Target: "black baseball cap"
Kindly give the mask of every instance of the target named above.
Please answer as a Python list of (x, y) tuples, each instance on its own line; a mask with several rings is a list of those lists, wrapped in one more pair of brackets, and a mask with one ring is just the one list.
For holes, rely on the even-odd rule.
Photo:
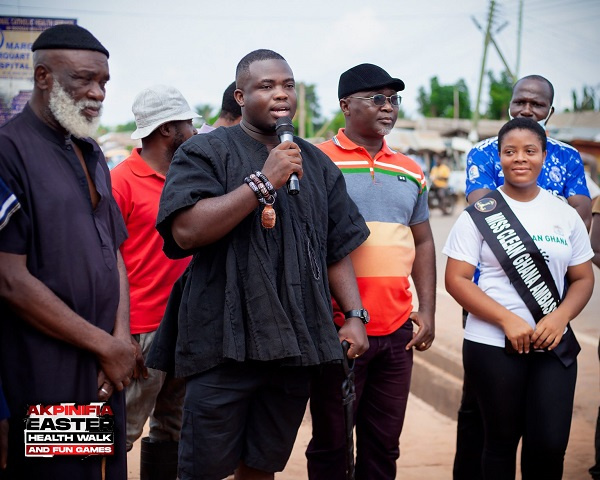
[(338, 98), (341, 99), (360, 91), (373, 90), (388, 87), (393, 88), (396, 92), (404, 90), (405, 86), (404, 82), (400, 79), (391, 77), (385, 70), (378, 66), (367, 63), (363, 63), (352, 68), (341, 74), (338, 87)]

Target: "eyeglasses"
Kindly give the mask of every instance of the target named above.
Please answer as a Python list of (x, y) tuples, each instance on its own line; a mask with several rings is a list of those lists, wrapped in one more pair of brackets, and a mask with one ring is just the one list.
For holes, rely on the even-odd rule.
[(399, 106), (401, 103), (402, 97), (397, 94), (392, 95), (388, 97), (383, 94), (376, 94), (370, 97), (352, 96), (348, 98), (354, 98), (368, 100), (372, 100), (375, 105), (380, 106), (384, 106), (388, 98), (392, 106)]

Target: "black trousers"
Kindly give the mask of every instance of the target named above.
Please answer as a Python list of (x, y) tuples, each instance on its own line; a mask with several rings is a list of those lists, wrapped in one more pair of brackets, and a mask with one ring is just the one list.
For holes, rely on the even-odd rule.
[(453, 468), (453, 480), (482, 480), (483, 476), (481, 468), (481, 462), (483, 450), (483, 441), (484, 437), (483, 424), (479, 408), (475, 394), (465, 373), (463, 385), (463, 391), (457, 421), (457, 429), (456, 450)]
[(567, 369), (554, 355), (548, 353), (506, 354), (503, 348), (485, 345), (465, 340), (463, 346), (463, 358), (465, 373), (472, 388), (483, 420), (484, 436), (481, 464), (483, 478), (487, 480), (506, 480), (515, 478), (517, 446), (522, 436), (523, 441), (521, 464), (522, 479), (526, 480), (541, 479), (550, 480), (562, 478), (564, 457), (570, 433), (577, 368), (576, 362)]
[[(475, 395), (471, 387), (465, 373), (463, 383), (463, 392), (458, 413), (457, 426), (457, 431), (456, 450), (453, 468), (453, 480), (482, 480), (481, 462), (483, 446), (483, 425), (479, 409)], [(462, 315), (462, 321), (463, 329), (465, 328), (468, 312), (463, 308)]]
[[(595, 465), (588, 470), (594, 480), (600, 480), (600, 407), (599, 409), (596, 426), (595, 435)], [(600, 343), (599, 341), (598, 350), (598, 355), (600, 360)]]

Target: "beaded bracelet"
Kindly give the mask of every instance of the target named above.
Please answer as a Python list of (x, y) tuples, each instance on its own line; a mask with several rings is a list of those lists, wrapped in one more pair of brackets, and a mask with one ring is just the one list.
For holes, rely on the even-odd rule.
[(249, 177), (254, 183), (258, 188), (261, 193), (263, 198), (267, 198), (271, 196), (264, 183), (254, 174), (250, 174)]
[(276, 222), (276, 213), (273, 207), (277, 194), (272, 185), (267, 178), (262, 172), (258, 171), (247, 176), (243, 181), (252, 189), (260, 203), (264, 205), (261, 215), (261, 225), (266, 229), (270, 229), (274, 227)]
[(277, 195), (277, 194), (273, 186), (266, 176), (260, 171), (256, 171), (255, 174), (265, 185), (270, 195), (274, 196), (276, 199)]
[(252, 189), (256, 196), (258, 201), (262, 203), (264, 202), (264, 199), (261, 193), (258, 188), (255, 184), (249, 177), (245, 177), (244, 182)]

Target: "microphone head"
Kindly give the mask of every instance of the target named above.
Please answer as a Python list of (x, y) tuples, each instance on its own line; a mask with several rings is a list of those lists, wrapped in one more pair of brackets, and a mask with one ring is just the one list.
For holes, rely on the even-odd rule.
[(281, 136), (283, 134), (288, 133), (294, 135), (294, 127), (291, 118), (287, 116), (284, 117), (281, 117), (277, 119), (275, 128), (277, 135)]

